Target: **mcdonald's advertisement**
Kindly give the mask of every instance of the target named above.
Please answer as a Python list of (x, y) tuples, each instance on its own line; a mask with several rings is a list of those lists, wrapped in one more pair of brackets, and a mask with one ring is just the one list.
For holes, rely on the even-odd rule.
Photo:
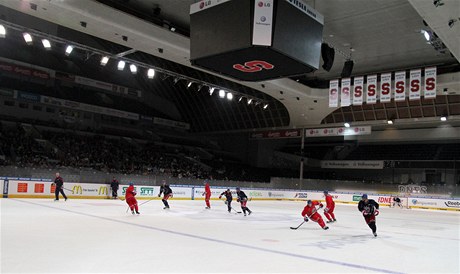
[[(54, 197), (55, 189), (56, 188), (52, 181), (48, 180), (9, 180), (8, 183), (9, 190), (8, 191), (8, 197), (15, 198), (15, 197), (22, 198), (47, 198)], [(80, 183), (64, 182), (63, 189), (67, 196), (74, 198), (84, 198), (88, 199), (99, 198), (107, 198), (111, 196), (111, 192), (110, 185), (106, 184), (90, 184)]]

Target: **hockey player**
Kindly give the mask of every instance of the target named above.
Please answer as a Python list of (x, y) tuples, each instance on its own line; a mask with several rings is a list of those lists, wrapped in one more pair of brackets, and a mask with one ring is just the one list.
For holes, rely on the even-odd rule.
[(131, 182), (130, 181), (129, 186), (126, 190), (125, 197), (126, 202), (131, 210), (132, 214), (140, 214), (140, 212), (138, 210), (138, 204), (136, 199), (135, 196), (137, 194), (135, 191), (133, 182)]
[(400, 198), (398, 197), (394, 197), (393, 200), (393, 207), (397, 206), (396, 205), (401, 208), (402, 208), (402, 203)]
[(118, 181), (114, 176), (113, 179), (110, 185), (111, 187), (112, 193), (112, 197), (113, 199), (117, 199), (118, 197), (118, 192), (117, 194), (119, 187), (119, 183)]
[(161, 187), (160, 188), (160, 192), (158, 195), (158, 197), (161, 197), (162, 192), (164, 196), (163, 197), (162, 202), (163, 202), (165, 207), (162, 209), (168, 209), (170, 208), (167, 200), (173, 196), (173, 193), (168, 183), (165, 182), (167, 181), (163, 181), (163, 183)]
[(379, 213), (378, 208), (379, 210), (379, 204), (372, 199), (368, 199), (368, 195), (367, 194), (363, 194), (361, 200), (358, 205), (358, 210), (362, 213), (364, 217), (366, 222), (371, 229), (373, 233), (374, 236), (377, 237), (376, 229), (376, 222), (375, 215), (376, 217)]
[(327, 191), (323, 191), (324, 194), (326, 202), (326, 206), (324, 210), (324, 214), (328, 220), (328, 221), (325, 222), (328, 223), (336, 222), (335, 216), (333, 212), (335, 207), (335, 203), (333, 200), (331, 195), (327, 193), (329, 192)]
[(247, 202), (248, 198), (247, 198), (246, 194), (237, 187), (236, 190), (238, 196), (237, 198), (237, 202), (240, 202), (242, 210), (243, 210), (244, 216), (246, 216), (246, 213), (247, 211), (249, 216), (252, 212), (248, 207), (246, 207)]
[(210, 209), (211, 208), (210, 206), (210, 202), (211, 192), (209, 184), (207, 180), (206, 179), (204, 183), (205, 185), (205, 190), (202, 194), (202, 196), (205, 196), (206, 209)]
[(54, 183), (53, 183), (55, 186), (55, 200), (53, 201), (59, 201), (59, 193), (63, 194), (61, 195), (65, 198), (65, 202), (67, 200), (67, 196), (65, 194), (63, 190), (63, 179), (60, 175), (60, 173), (56, 173), (55, 176)]
[(232, 194), (230, 190), (231, 189), (227, 189), (227, 190), (223, 192), (219, 195), (219, 199), (221, 199), (221, 198), (224, 194), (226, 198), (225, 204), (226, 203), (228, 208), (228, 212), (230, 213), (232, 208), (231, 206), (232, 198)]
[(323, 204), (317, 201), (308, 200), (306, 205), (301, 214), (304, 218), (304, 219), (306, 223), (310, 219), (315, 222), (316, 222), (325, 230), (329, 229), (325, 224), (321, 216), (317, 211), (316, 206), (318, 205), (321, 209), (323, 206)]

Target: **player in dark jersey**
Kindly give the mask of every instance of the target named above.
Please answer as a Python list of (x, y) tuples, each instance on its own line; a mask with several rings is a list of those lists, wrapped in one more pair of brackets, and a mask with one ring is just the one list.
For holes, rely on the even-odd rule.
[(368, 195), (367, 194), (363, 194), (361, 200), (358, 205), (358, 210), (362, 213), (364, 217), (366, 222), (371, 229), (373, 233), (374, 236), (377, 237), (376, 229), (376, 220), (375, 215), (376, 217), (379, 213), (378, 208), (379, 210), (379, 204), (372, 199), (368, 199)]
[(227, 190), (221, 193), (219, 197), (220, 200), (222, 196), (225, 195), (226, 199), (225, 203), (226, 203), (228, 208), (228, 212), (230, 213), (232, 208), (231, 206), (232, 198), (232, 194), (230, 190), (231, 189), (227, 189)]
[(158, 197), (161, 197), (162, 192), (164, 196), (163, 197), (162, 202), (163, 202), (165, 207), (162, 209), (168, 209), (170, 208), (167, 200), (174, 195), (173, 194), (173, 193), (169, 185), (169, 184), (166, 183), (166, 181), (163, 181), (163, 183), (161, 187), (160, 188), (160, 192), (158, 195)]
[(64, 185), (63, 179), (60, 175), (60, 173), (56, 173), (55, 175), (55, 179), (53, 184), (55, 185), (55, 201), (59, 201), (59, 193), (61, 193), (66, 201), (67, 200), (67, 196), (65, 194), (63, 190), (63, 183)]
[(237, 201), (240, 202), (242, 210), (243, 210), (244, 216), (246, 216), (246, 212), (248, 212), (248, 216), (249, 215), (253, 212), (246, 206), (248, 198), (244, 192), (240, 190), (241, 189), (237, 187), (236, 190), (238, 197), (237, 196)]

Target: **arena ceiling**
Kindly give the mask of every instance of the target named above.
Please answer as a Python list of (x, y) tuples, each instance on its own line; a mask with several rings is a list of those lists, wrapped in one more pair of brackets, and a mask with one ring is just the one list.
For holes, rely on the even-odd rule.
[[(353, 76), (438, 65), (438, 94), (446, 96), (460, 94), (459, 60), (460, 56), (460, 23), (458, 18), (459, 0), (441, 0), (442, 6), (434, 7), (433, 1), (401, 0), (365, 0), (343, 1), (339, 0), (305, 1), (325, 16), (323, 39), (336, 49), (335, 62), (330, 72), (321, 70), (291, 79), (287, 78), (255, 83), (241, 82), (214, 75), (191, 67), (189, 59), (189, 5), (199, 1), (189, 0), (116, 0), (20, 1), (0, 0), (0, 4), (19, 11), (54, 23), (108, 41), (105, 46), (115, 53), (134, 48), (136, 52), (127, 57), (153, 62), (185, 75), (199, 78), (260, 99), (270, 104), (269, 109), (251, 108), (242, 104), (229, 105), (217, 100), (204, 100), (196, 96), (184, 95), (170, 87), (171, 83), (164, 81), (162, 96), (176, 102), (185, 121), (190, 121), (197, 131), (245, 130), (257, 128), (303, 127), (316, 126), (322, 123), (339, 123), (339, 112), (346, 121), (372, 122), (378, 120), (380, 106), (362, 106), (361, 111), (372, 112), (361, 116), (375, 117), (375, 119), (359, 119), (360, 115), (348, 115), (344, 113), (359, 113), (356, 107), (337, 109), (327, 107), (327, 87), (329, 79), (339, 78), (345, 59), (354, 60)], [(400, 106), (401, 112), (422, 113), (421, 118), (437, 116), (436, 103), (431, 102), (434, 112), (427, 111), (425, 102), (415, 104), (409, 103)], [(420, 33), (421, 28), (434, 31), (448, 48), (443, 54), (426, 42)], [(454, 110), (451, 115), (458, 115), (458, 100), (438, 99), (445, 108)], [(32, 2), (39, 6), (36, 10), (29, 7)], [(458, 20), (451, 26), (447, 23), (452, 19)], [(128, 37), (127, 41), (120, 39), (124, 34)], [(80, 26), (82, 21), (87, 23), (86, 27)], [(400, 111), (395, 104), (396, 114)], [(390, 112), (385, 118), (393, 117)], [(408, 120), (416, 117), (409, 115)]]

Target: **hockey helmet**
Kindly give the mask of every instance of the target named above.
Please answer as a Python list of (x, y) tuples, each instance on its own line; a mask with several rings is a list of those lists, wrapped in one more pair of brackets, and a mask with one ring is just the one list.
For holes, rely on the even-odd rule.
[(134, 184), (135, 183), (131, 182), (130, 181), (129, 186), (133, 186)]
[(368, 195), (367, 194), (363, 194), (362, 197), (362, 199), (368, 199)]
[(312, 204), (312, 200), (308, 200), (307, 203), (308, 205)]
[(325, 190), (322, 192), (326, 195), (329, 193), (327, 192), (329, 191)]

